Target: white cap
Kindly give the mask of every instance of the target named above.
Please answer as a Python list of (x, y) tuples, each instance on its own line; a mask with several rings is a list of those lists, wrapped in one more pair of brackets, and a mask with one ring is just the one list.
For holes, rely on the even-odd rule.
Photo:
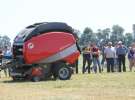
[(108, 42), (109, 45), (112, 45), (112, 42)]
[(118, 44), (122, 44), (122, 41), (119, 41)]

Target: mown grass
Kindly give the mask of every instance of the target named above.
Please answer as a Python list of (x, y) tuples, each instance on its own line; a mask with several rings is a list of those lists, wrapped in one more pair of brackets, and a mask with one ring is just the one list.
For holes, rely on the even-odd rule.
[(134, 82), (135, 77), (135, 73), (133, 72), (127, 72), (125, 73), (114, 73), (106, 74), (108, 73), (96, 74), (89, 74), (81, 75), (83, 74), (73, 75), (74, 76), (70, 79), (72, 80), (62, 81), (58, 80), (54, 81), (52, 80), (48, 81), (44, 81), (35, 83), (31, 82), (12, 82), (10, 78), (2, 78), (0, 81), (0, 100), (135, 100), (135, 80)]
[[(135, 100), (135, 72), (114, 73), (107, 73), (105, 72), (101, 74), (93, 74), (95, 73), (89, 74), (81, 74), (81, 73), (77, 75), (75, 73), (72, 77), (71, 80), (64, 81), (56, 80), (57, 81), (52, 80), (37, 82), (36, 83), (32, 82), (13, 82), (11, 78), (6, 78), (3, 76), (0, 80), (0, 100)], [(81, 69), (81, 61), (80, 63), (80, 71)]]

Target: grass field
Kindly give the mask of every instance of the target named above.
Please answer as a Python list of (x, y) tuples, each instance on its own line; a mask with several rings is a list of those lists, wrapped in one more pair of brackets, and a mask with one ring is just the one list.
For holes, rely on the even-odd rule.
[(62, 81), (58, 80), (54, 81), (53, 80), (38, 82), (35, 83), (31, 82), (12, 82), (12, 79), (2, 77), (0, 80), (0, 100), (135, 100), (135, 72), (115, 73), (110, 73), (108, 74), (105, 72), (101, 74), (86, 74), (82, 75), (81, 73), (77, 75), (73, 75), (71, 79), (72, 80)]

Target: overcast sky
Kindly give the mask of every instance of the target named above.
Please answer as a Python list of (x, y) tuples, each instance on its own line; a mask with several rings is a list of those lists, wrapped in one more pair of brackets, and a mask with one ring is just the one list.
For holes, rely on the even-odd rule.
[(107, 27), (111, 28), (113, 24), (118, 24), (124, 28), (125, 28), (125, 32), (132, 32), (132, 26), (135, 22), (135, 0), (0, 0), (0, 34), (4, 35), (4, 34), (9, 36), (10, 38), (14, 38), (16, 34), (26, 26), (38, 22), (46, 22), (51, 21), (60, 22), (65, 22), (72, 26), (73, 27), (82, 31), (86, 26), (90, 27), (95, 31), (100, 28), (102, 29)]

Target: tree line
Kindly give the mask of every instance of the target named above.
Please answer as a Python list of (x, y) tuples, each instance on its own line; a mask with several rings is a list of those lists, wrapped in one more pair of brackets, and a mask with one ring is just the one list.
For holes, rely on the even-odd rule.
[[(110, 41), (111, 42), (115, 44), (116, 43), (119, 41), (122, 41), (126, 46), (130, 46), (130, 45), (134, 40), (133, 35), (132, 37), (132, 33), (125, 33), (124, 35), (124, 28), (118, 25), (113, 25), (111, 29), (110, 28), (106, 28), (101, 30), (102, 29), (98, 29), (97, 32), (93, 32), (93, 31), (90, 27), (86, 27), (81, 35), (79, 40), (79, 44), (82, 46), (87, 45), (94, 42), (98, 44), (96, 45), (99, 45), (100, 46), (105, 44)], [(80, 34), (79, 32), (78, 30), (78, 34)]]
[[(105, 44), (109, 41), (115, 44), (116, 43), (119, 41), (122, 41), (126, 46), (130, 46), (130, 44), (131, 44), (135, 41), (133, 37), (133, 34), (131, 33), (125, 33), (124, 35), (124, 28), (118, 25), (113, 25), (112, 28), (98, 29), (97, 32), (93, 32), (93, 30), (89, 27), (87, 27), (84, 29), (82, 35), (81, 32), (79, 30), (75, 30), (75, 31), (79, 36), (80, 34), (79, 40), (79, 44), (80, 46), (84, 46), (94, 42), (95, 44), (96, 42), (98, 46), (101, 46)], [(2, 49), (6, 46), (10, 46), (9, 47), (11, 46), (11, 42), (9, 37), (7, 35), (1, 36), (0, 34), (0, 49)]]

